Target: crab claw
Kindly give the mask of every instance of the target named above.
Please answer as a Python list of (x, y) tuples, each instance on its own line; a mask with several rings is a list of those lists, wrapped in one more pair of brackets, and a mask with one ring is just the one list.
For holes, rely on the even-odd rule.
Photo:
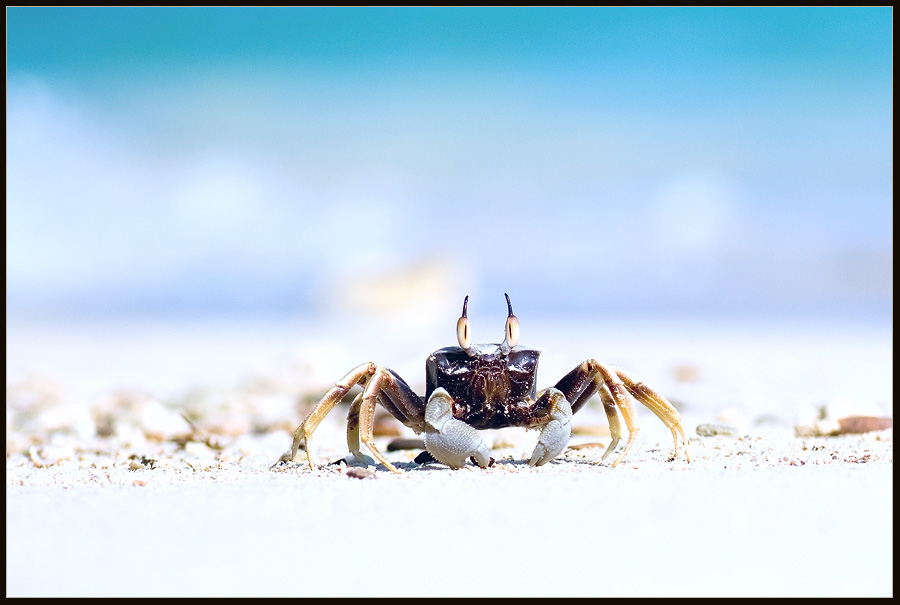
[(548, 394), (551, 400), (550, 419), (543, 427), (538, 442), (529, 461), (529, 466), (540, 466), (553, 459), (565, 449), (571, 435), (571, 419), (573, 415), (570, 404), (561, 391), (550, 388)]
[(452, 416), (452, 399), (444, 388), (438, 388), (433, 392), (426, 405), (425, 416), (426, 427), (424, 440), (427, 451), (438, 461), (454, 469), (462, 468), (471, 456), (480, 467), (485, 468), (491, 464), (490, 450), (481, 438), (476, 429)]

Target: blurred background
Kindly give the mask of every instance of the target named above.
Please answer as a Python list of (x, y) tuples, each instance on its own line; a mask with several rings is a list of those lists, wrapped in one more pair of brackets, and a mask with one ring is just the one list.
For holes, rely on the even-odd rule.
[(9, 8), (7, 14), (7, 317), (235, 316), (394, 312), (456, 317), (463, 295), (504, 317), (503, 291), (530, 313), (845, 313), (889, 317), (892, 310), (892, 12), (890, 8), (739, 9), (183, 8)]
[[(487, 343), (502, 338), (507, 291), (522, 325), (522, 343), (542, 349), (542, 384), (590, 355), (630, 369), (677, 397), (678, 375), (722, 376), (741, 367), (747, 376), (722, 386), (714, 401), (730, 401), (739, 381), (773, 407), (772, 386), (756, 387), (761, 369), (782, 372), (781, 384), (829, 397), (842, 379), (852, 391), (877, 384), (876, 399), (890, 406), (892, 287), (892, 9), (884, 8), (613, 9), (599, 8), (9, 8), (7, 12), (7, 376), (34, 370), (106, 385), (178, 386), (271, 370), (278, 350), (303, 385), (315, 391), (365, 359), (390, 365), (420, 388), (424, 356), (454, 341), (454, 324), (467, 293), (474, 339)], [(793, 362), (812, 368), (800, 378)]]

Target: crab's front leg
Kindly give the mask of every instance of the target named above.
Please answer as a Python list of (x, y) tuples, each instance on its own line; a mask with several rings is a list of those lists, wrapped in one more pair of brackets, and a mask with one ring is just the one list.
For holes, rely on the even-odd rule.
[(492, 465), (493, 459), (490, 455), (490, 450), (481, 438), (477, 430), (465, 423), (454, 418), (452, 414), (452, 399), (445, 389), (437, 388), (428, 399), (425, 411), (425, 445), (428, 452), (438, 461), (454, 469), (462, 468), (470, 457), (482, 468)]
[(376, 405), (380, 404), (399, 420), (419, 434), (426, 428), (422, 414), (422, 401), (397, 374), (386, 368), (378, 367), (364, 389), (358, 403), (354, 400), (348, 418), (347, 437), (352, 456), (360, 462), (369, 463), (368, 457), (360, 453), (360, 441), (368, 448), (375, 458), (391, 471), (397, 473), (401, 472), (381, 454), (374, 442), (374, 420)]
[(314, 463), (309, 445), (310, 440), (317, 427), (327, 415), (353, 387), (360, 384), (365, 385), (377, 370), (376, 364), (369, 362), (358, 366), (350, 371), (332, 388), (326, 394), (294, 432), (291, 451), (283, 455), (280, 460), (286, 462), (293, 461), (302, 444), (306, 447), (307, 458), (310, 468), (314, 468)]
[(562, 392), (555, 388), (550, 388), (542, 393), (540, 397), (549, 397), (550, 413), (547, 421), (543, 426), (537, 443), (529, 462), (529, 466), (540, 466), (555, 458), (566, 448), (571, 435), (571, 419), (573, 414), (571, 405)]
[(305, 445), (309, 467), (314, 468), (309, 442), (318, 425), (354, 386), (359, 385), (364, 389), (352, 402), (348, 416), (347, 438), (351, 459), (367, 465), (375, 462), (361, 452), (361, 444), (366, 445), (378, 461), (395, 473), (401, 472), (379, 452), (374, 442), (374, 415), (378, 402), (396, 418), (418, 433), (424, 430), (423, 407), (421, 398), (415, 394), (403, 380), (391, 370), (369, 362), (358, 366), (345, 375), (319, 402), (294, 433), (291, 451), (281, 457), (280, 461), (292, 462), (301, 446)]
[(356, 396), (351, 404), (348, 414), (347, 421), (347, 440), (350, 453), (344, 460), (348, 465), (354, 464), (366, 466), (375, 465), (376, 463), (372, 458), (362, 453), (360, 443), (360, 412), (364, 393), (362, 392)]

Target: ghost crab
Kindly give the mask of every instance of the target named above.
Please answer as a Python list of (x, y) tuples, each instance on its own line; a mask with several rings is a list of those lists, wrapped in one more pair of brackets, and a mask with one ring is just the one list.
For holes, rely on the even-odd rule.
[(628, 442), (611, 466), (616, 466), (630, 450), (640, 428), (631, 398), (640, 401), (667, 425), (673, 436), (676, 456), (681, 442), (689, 462), (688, 446), (679, 413), (663, 396), (622, 370), (588, 358), (551, 387), (536, 391), (536, 373), (540, 351), (518, 346), (519, 322), (513, 312), (509, 296), (505, 295), (508, 308), (504, 341), (499, 344), (472, 344), (467, 313), (468, 295), (464, 300), (462, 314), (457, 323), (458, 345), (435, 350), (426, 360), (427, 387), (425, 397), (418, 396), (400, 376), (390, 369), (370, 362), (359, 365), (346, 374), (319, 402), (294, 433), (291, 451), (282, 456), (281, 461), (292, 461), (304, 441), (310, 468), (315, 468), (308, 444), (318, 425), (355, 385), (364, 389), (352, 400), (347, 421), (347, 441), (352, 458), (367, 465), (375, 462), (361, 452), (361, 441), (381, 464), (395, 473), (401, 472), (379, 452), (373, 441), (373, 420), (378, 403), (402, 423), (424, 437), (426, 449), (433, 458), (456, 470), (470, 460), (483, 468), (493, 464), (489, 449), (478, 434), (478, 429), (493, 429), (513, 426), (540, 430), (540, 436), (528, 464), (532, 467), (542, 465), (555, 458), (566, 448), (571, 432), (571, 418), (595, 393), (599, 394), (609, 422), (611, 442), (603, 455), (604, 461), (623, 438), (617, 410), (622, 412), (628, 432)]

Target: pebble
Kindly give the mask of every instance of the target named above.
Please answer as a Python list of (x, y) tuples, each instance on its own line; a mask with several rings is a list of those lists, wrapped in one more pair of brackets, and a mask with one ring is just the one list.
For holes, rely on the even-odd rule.
[(409, 438), (401, 438), (399, 439), (395, 439), (388, 443), (386, 447), (387, 451), (391, 452), (404, 450), (425, 449), (425, 444), (423, 439)]
[(395, 437), (399, 437), (403, 435), (403, 428), (401, 424), (392, 417), (384, 417), (375, 420), (373, 427), (373, 436)]
[(366, 468), (358, 467), (351, 467), (345, 472), (346, 476), (358, 479), (374, 479), (376, 476), (374, 472)]
[(725, 436), (738, 438), (740, 435), (737, 429), (729, 426), (714, 424), (701, 424), (696, 427), (696, 434), (703, 437), (721, 436)]
[(840, 434), (856, 434), (882, 430), (892, 428), (892, 418), (886, 417), (862, 416), (849, 416), (838, 420)]

